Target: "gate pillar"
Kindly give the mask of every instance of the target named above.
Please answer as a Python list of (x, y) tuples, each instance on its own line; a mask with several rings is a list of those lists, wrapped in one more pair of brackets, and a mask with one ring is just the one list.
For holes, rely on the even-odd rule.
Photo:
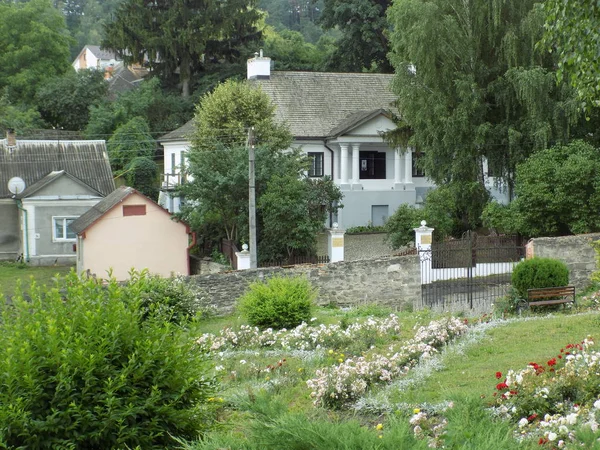
[(423, 220), (419, 228), (414, 228), (415, 234), (415, 246), (418, 252), (420, 261), (420, 265), (421, 285), (430, 283), (434, 280), (431, 279), (432, 269), (432, 257), (431, 253), (432, 235), (434, 228), (427, 227), (427, 222)]

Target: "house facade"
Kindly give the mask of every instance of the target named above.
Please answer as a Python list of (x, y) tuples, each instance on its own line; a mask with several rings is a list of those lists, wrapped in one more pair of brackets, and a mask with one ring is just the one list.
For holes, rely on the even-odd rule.
[(100, 46), (94, 45), (86, 45), (80, 52), (71, 65), (78, 71), (84, 69), (92, 69), (103, 70), (108, 67), (116, 65), (119, 60), (114, 52), (101, 49)]
[[(401, 204), (420, 205), (434, 184), (425, 176), (418, 163), (421, 154), (413, 148), (392, 148), (384, 141), (383, 134), (396, 128), (393, 116), (399, 114), (394, 105), (396, 98), (389, 87), (395, 75), (368, 73), (335, 73), (288, 71), (271, 71), (271, 59), (261, 53), (248, 60), (247, 74), (248, 82), (267, 93), (276, 107), (275, 116), (278, 121), (288, 125), (294, 138), (293, 146), (301, 148), (313, 161), (308, 175), (312, 177), (330, 176), (343, 192), (343, 207), (334, 219), (343, 228), (368, 225), (382, 225)], [(189, 148), (189, 142), (185, 138), (192, 126), (190, 122), (183, 127), (165, 136), (160, 140), (165, 150), (164, 179), (170, 181), (164, 185), (168, 187), (179, 181), (181, 158)], [(177, 200), (173, 198), (171, 211), (177, 211)], [(490, 190), (495, 190), (493, 181), (488, 183)]]
[(146, 269), (151, 273), (167, 277), (173, 274), (189, 275), (189, 247), (193, 242), (193, 237), (188, 226), (182, 222), (172, 220), (171, 214), (152, 200), (130, 187), (123, 186), (117, 189), (72, 223), (72, 230), (77, 236), (77, 271), (99, 277), (106, 277), (109, 271), (116, 280), (127, 280), (131, 269), (139, 271)]
[(77, 141), (17, 140), (12, 134), (0, 142), (0, 260), (22, 260), (35, 265), (60, 264), (75, 264), (76, 235), (71, 229), (72, 222), (97, 203), (115, 188), (104, 141)]

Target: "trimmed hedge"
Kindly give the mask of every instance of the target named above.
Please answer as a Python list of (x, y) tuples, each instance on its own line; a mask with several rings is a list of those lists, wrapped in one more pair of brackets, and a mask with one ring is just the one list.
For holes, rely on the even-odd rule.
[(250, 324), (262, 328), (272, 328), (276, 329), (296, 327), (304, 321), (310, 321), (314, 301), (318, 293), (306, 278), (300, 277), (274, 277), (265, 282), (255, 282), (250, 285), (249, 291), (240, 298), (238, 307)]
[(511, 281), (520, 298), (527, 298), (527, 290), (541, 288), (567, 286), (569, 281), (569, 271), (565, 263), (556, 259), (548, 258), (539, 258), (535, 257), (521, 262), (515, 266), (512, 275)]

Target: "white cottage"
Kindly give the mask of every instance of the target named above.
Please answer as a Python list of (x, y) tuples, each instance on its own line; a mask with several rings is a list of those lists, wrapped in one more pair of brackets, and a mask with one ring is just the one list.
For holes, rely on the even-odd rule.
[[(335, 219), (342, 228), (369, 224), (380, 225), (402, 204), (419, 205), (433, 185), (416, 163), (421, 154), (410, 148), (399, 149), (391, 148), (383, 141), (382, 133), (396, 128), (391, 116), (397, 112), (393, 106), (396, 98), (389, 87), (394, 75), (369, 73), (335, 73), (288, 71), (271, 71), (271, 59), (261, 54), (248, 60), (247, 75), (248, 81), (268, 94), (276, 107), (276, 119), (288, 124), (294, 138), (293, 146), (301, 148), (314, 161), (308, 176), (315, 177), (330, 176), (342, 191), (344, 207)], [(163, 204), (171, 211), (178, 211), (179, 199), (167, 196), (174, 185), (181, 182), (179, 169), (189, 148), (189, 142), (186, 137), (192, 131), (192, 121), (159, 139), (164, 147)]]

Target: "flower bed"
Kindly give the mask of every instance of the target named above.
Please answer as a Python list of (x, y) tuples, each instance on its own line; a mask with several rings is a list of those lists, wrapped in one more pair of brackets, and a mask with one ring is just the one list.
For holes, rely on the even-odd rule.
[(312, 390), (311, 396), (314, 400), (314, 404), (331, 407), (340, 407), (364, 394), (371, 384), (383, 382), (389, 382), (405, 374), (421, 359), (426, 359), (438, 352), (438, 348), (447, 343), (452, 339), (465, 333), (467, 329), (466, 323), (455, 318), (448, 318), (437, 321), (433, 321), (427, 326), (420, 327), (413, 338), (394, 353), (392, 347), (387, 355), (375, 354), (348, 359), (335, 366), (322, 369), (316, 371), (316, 377), (307, 381), (307, 386)]
[[(524, 369), (520, 371), (509, 370), (504, 380), (496, 384), (494, 409), (497, 414), (510, 420), (517, 424), (517, 433), (520, 439), (534, 439), (541, 445), (562, 448), (572, 443), (579, 446), (586, 446), (583, 436), (596, 441), (599, 427), (600, 415), (600, 351), (594, 348), (594, 342), (590, 337), (580, 343), (567, 345), (543, 364), (532, 362)], [(496, 377), (501, 381), (503, 373), (497, 372)]]

